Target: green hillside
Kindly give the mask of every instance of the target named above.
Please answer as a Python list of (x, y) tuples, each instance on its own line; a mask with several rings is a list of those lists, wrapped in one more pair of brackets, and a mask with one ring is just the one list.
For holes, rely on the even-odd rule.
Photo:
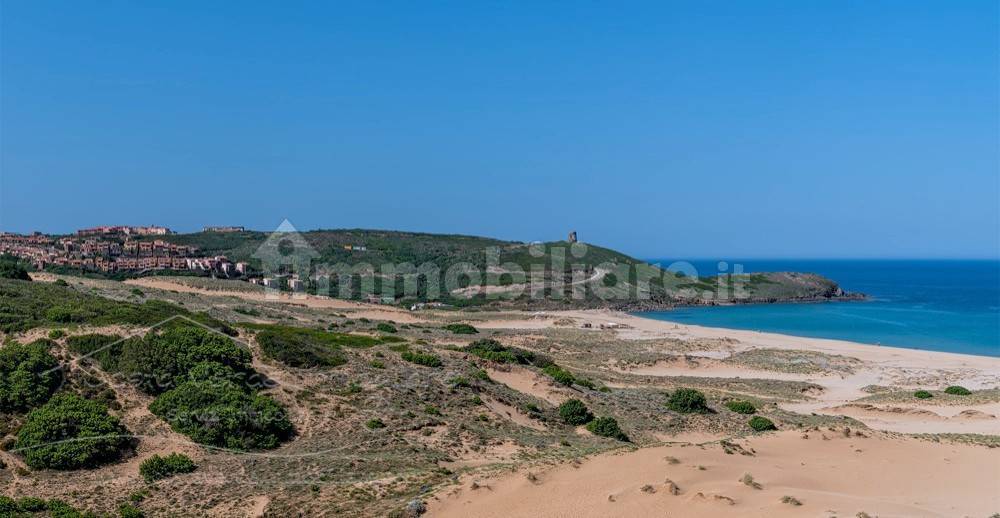
[[(373, 293), (402, 304), (433, 300), (456, 306), (514, 306), (534, 308), (585, 307), (653, 308), (671, 305), (736, 302), (770, 302), (782, 300), (818, 300), (845, 296), (833, 281), (811, 274), (760, 274), (692, 279), (669, 272), (613, 250), (590, 244), (573, 245), (564, 241), (531, 244), (480, 237), (362, 229), (310, 230), (300, 233), (315, 254), (313, 261), (314, 271), (328, 271), (336, 265), (351, 267), (350, 284), (336, 275), (307, 279), (307, 291), (360, 300)], [(162, 238), (178, 244), (194, 245), (207, 255), (224, 255), (234, 261), (246, 261), (259, 268), (256, 252), (277, 246), (278, 240), (268, 240), (269, 233), (251, 231), (234, 233), (205, 232), (173, 235)], [(436, 292), (428, 288), (426, 275), (419, 275), (421, 265), (434, 265), (442, 280), (455, 270), (468, 273), (457, 277), (456, 285), (444, 285)], [(396, 271), (388, 275), (383, 265), (394, 265)]]

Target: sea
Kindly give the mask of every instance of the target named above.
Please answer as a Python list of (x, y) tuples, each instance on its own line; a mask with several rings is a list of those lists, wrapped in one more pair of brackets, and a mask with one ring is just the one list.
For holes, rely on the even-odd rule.
[(713, 327), (766, 331), (797, 336), (838, 339), (887, 346), (991, 356), (1000, 356), (1000, 260), (761, 260), (717, 260), (651, 259), (651, 263), (658, 264), (665, 268), (686, 263), (692, 265), (700, 276), (711, 276), (741, 268), (745, 273), (788, 271), (817, 273), (836, 281), (844, 290), (868, 294), (869, 300), (857, 301), (692, 307), (663, 311), (635, 313), (643, 317), (673, 322)]

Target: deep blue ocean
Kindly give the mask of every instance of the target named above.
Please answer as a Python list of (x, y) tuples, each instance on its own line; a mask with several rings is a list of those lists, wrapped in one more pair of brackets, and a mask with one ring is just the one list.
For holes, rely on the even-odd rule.
[[(639, 313), (640, 316), (681, 323), (717, 327), (765, 331), (800, 336), (840, 339), (870, 344), (994, 356), (1000, 356), (1000, 261), (992, 260), (766, 260), (728, 260), (726, 270), (731, 272), (736, 264), (742, 265), (744, 272), (793, 271), (817, 273), (836, 281), (844, 290), (862, 292), (872, 297), (870, 301), (726, 306), (684, 308), (670, 311)], [(710, 260), (690, 260), (701, 277), (719, 274), (718, 261)], [(654, 259), (650, 261), (669, 268), (675, 259)]]

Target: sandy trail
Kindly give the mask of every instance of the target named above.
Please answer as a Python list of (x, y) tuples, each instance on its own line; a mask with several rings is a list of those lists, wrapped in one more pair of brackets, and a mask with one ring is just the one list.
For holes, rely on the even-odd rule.
[[(929, 517), (988, 516), (1000, 509), (1000, 450), (889, 437), (846, 437), (838, 432), (810, 432), (805, 440), (801, 432), (788, 431), (752, 438), (746, 442), (757, 452), (754, 456), (726, 455), (719, 446), (668, 446), (642, 449), (620, 454), (606, 454), (584, 461), (581, 466), (563, 465), (543, 472), (533, 471), (536, 481), (529, 480), (524, 471), (493, 480), (477, 480), (480, 489), (471, 489), (472, 479), (430, 501), (430, 517), (516, 517), (520, 516), (587, 517), (675, 516), (694, 517), (742, 516), (753, 517), (812, 516), (853, 516), (860, 512), (882, 517)], [(762, 487), (757, 490), (739, 481), (746, 472)], [(781, 502), (785, 495), (801, 501), (801, 506)], [(664, 458), (673, 457), (681, 461), (673, 465)]]
[(402, 323), (418, 323), (427, 321), (406, 310), (399, 308), (306, 294), (270, 293), (251, 291), (226, 291), (201, 289), (166, 280), (149, 277), (125, 280), (123, 283), (148, 288), (185, 293), (189, 293), (213, 297), (231, 297), (261, 303), (278, 303), (296, 305), (313, 308), (347, 311), (353, 318), (368, 318), (374, 320), (390, 320)]

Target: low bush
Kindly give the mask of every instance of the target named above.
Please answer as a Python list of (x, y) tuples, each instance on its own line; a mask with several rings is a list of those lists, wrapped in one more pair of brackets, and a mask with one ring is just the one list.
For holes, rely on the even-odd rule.
[(172, 453), (164, 457), (158, 455), (154, 455), (145, 460), (140, 464), (139, 471), (144, 480), (148, 483), (167, 478), (180, 474), (193, 472), (197, 467), (195, 463), (188, 456), (178, 453)]
[(949, 386), (943, 391), (946, 393), (952, 395), (959, 395), (963, 396), (972, 394), (971, 391), (961, 386)]
[(772, 430), (776, 430), (777, 428), (771, 420), (765, 417), (761, 416), (755, 416), (750, 419), (748, 423), (751, 428), (756, 431), (760, 432)]
[(551, 364), (543, 369), (544, 373), (552, 378), (558, 383), (567, 386), (571, 386), (576, 381), (574, 376), (570, 373), (557, 365)]
[(119, 517), (122, 518), (144, 518), (145, 516), (144, 512), (136, 506), (127, 503), (123, 503), (118, 507)]
[(925, 390), (917, 390), (913, 395), (917, 398), (921, 399), (925, 399), (932, 398), (933, 394)]
[(342, 333), (336, 333), (315, 329), (274, 325), (254, 325), (250, 329), (257, 329), (256, 339), (263, 353), (270, 358), (293, 367), (332, 367), (342, 365), (347, 361), (340, 349), (342, 347), (371, 347), (386, 341), (367, 336)]
[(51, 341), (42, 339), (26, 344), (13, 342), (0, 347), (0, 412), (16, 412), (25, 411), (45, 403), (58, 387), (62, 379), (62, 372), (56, 359), (49, 352)]
[(506, 347), (496, 340), (492, 339), (482, 339), (473, 342), (466, 346), (465, 350), (470, 353), (483, 359), (500, 363), (514, 363), (527, 365), (532, 363), (535, 359), (535, 353), (512, 347)]
[(588, 423), (594, 419), (594, 415), (589, 410), (582, 401), (575, 399), (569, 399), (559, 406), (559, 412), (560, 416), (565, 423), (576, 426)]
[(66, 470), (95, 467), (118, 459), (131, 442), (128, 430), (114, 417), (108, 414), (106, 407), (96, 402), (84, 399), (74, 394), (65, 393), (55, 396), (44, 405), (30, 412), (18, 432), (14, 450), (24, 454), (25, 462), (33, 468)]
[(160, 332), (152, 331), (141, 339), (135, 338), (120, 342), (120, 352), (112, 359), (114, 370), (131, 380), (142, 391), (152, 395), (160, 394), (187, 380), (188, 372), (197, 365), (204, 362), (214, 362), (239, 372), (252, 371), (250, 351), (224, 335), (191, 326), (168, 328)]
[(117, 360), (121, 353), (121, 345), (122, 337), (116, 335), (87, 334), (72, 336), (67, 339), (67, 347), (73, 353), (93, 359), (99, 363), (102, 369), (111, 372), (117, 371)]
[(747, 415), (756, 413), (756, 408), (750, 401), (744, 401), (738, 400), (736, 401), (730, 401), (725, 403), (725, 406), (730, 410), (734, 412)]
[(57, 340), (65, 336), (66, 332), (61, 329), (54, 329), (48, 332), (48, 338), (51, 340)]
[(703, 393), (697, 390), (688, 388), (679, 388), (670, 395), (667, 402), (667, 407), (676, 412), (683, 413), (706, 413), (710, 411), (706, 403), (706, 399)]
[(596, 435), (616, 439), (625, 442), (629, 442), (629, 438), (620, 428), (615, 418), (611, 417), (598, 417), (589, 422), (586, 426), (587, 430)]
[(449, 325), (444, 326), (444, 329), (456, 334), (478, 334), (478, 330), (474, 327), (468, 324), (459, 323), (447, 324)]
[(397, 333), (398, 331), (396, 327), (390, 324), (386, 323), (379, 323), (376, 327), (377, 331), (385, 333)]
[(249, 393), (243, 387), (228, 381), (187, 381), (157, 397), (149, 407), (150, 411), (168, 422), (174, 430), (187, 436), (198, 443), (239, 450), (272, 449), (292, 436), (294, 431), (283, 407), (266, 395)]
[(442, 363), (441, 359), (437, 356), (432, 354), (410, 351), (405, 351), (401, 353), (401, 358), (409, 362), (429, 367), (440, 367)]
[(374, 418), (366, 421), (366, 427), (370, 429), (378, 429), (386, 427), (385, 423), (379, 418)]

